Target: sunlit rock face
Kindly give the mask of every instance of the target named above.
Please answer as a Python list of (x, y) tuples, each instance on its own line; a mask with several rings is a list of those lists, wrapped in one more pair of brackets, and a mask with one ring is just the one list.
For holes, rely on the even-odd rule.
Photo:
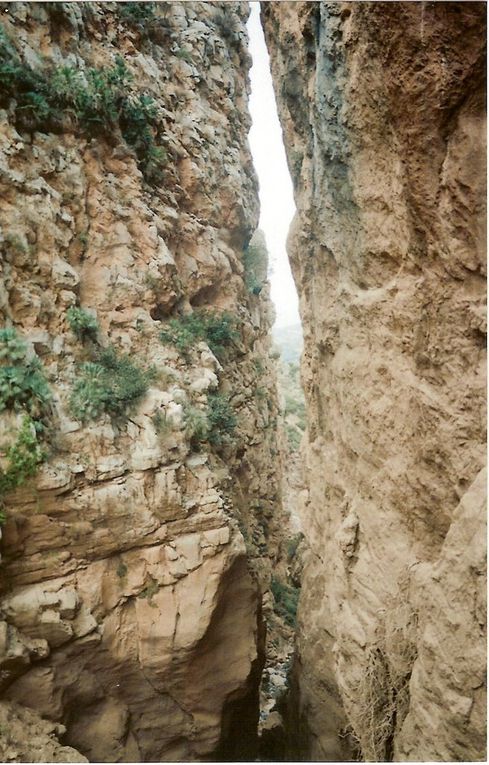
[[(92, 761), (204, 760), (215, 757), (254, 759), (259, 678), (263, 657), (263, 633), (258, 578), (265, 583), (271, 564), (247, 565), (255, 542), (264, 545), (272, 531), (278, 498), (274, 433), (277, 406), (268, 354), (271, 317), (266, 280), (252, 292), (242, 257), (258, 221), (257, 185), (248, 148), (247, 71), (246, 3), (171, 3), (156, 4), (12, 3), (2, 15), (2, 49), (15, 64), (12, 85), (1, 95), (2, 121), (0, 132), (1, 317), (38, 357), (51, 394), (43, 443), (47, 456), (36, 475), (5, 496), (7, 522), (3, 528), (0, 655), (3, 696), (66, 728), (62, 741)], [(84, 365), (109, 344), (141, 369), (153, 365), (146, 392), (118, 418), (102, 410), (73, 412), (70, 401)], [(171, 319), (202, 310), (234, 316), (234, 331), (221, 354), (207, 337), (194, 337), (182, 348), (159, 337)], [(77, 337), (67, 317), (71, 307), (81, 307), (99, 324), (96, 337)], [(20, 416), (10, 405), (0, 414), (2, 442), (10, 438)]]
[(355, 745), (366, 760), (476, 760), (485, 759), (484, 477), (485, 314), (484, 235), (484, 73), (485, 7), (477, 3), (282, 3), (267, 3), (262, 11), (298, 211), (290, 238), (289, 252), (299, 293), (305, 340), (302, 373), (308, 408), (307, 464), (310, 501), (302, 522), (310, 550), (303, 581), (295, 678), (295, 740), (307, 759), (347, 759)]

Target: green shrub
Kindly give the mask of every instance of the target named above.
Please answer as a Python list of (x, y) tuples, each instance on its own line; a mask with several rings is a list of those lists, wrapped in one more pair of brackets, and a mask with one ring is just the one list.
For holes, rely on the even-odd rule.
[(259, 229), (254, 235), (250, 243), (243, 251), (243, 262), (245, 279), (245, 283), (248, 291), (256, 295), (259, 295), (267, 279), (267, 273), (268, 255), (264, 235)]
[(303, 419), (305, 416), (305, 404), (304, 402), (292, 397), (293, 396), (285, 395), (285, 415), (293, 414)]
[(228, 313), (216, 314), (208, 312), (204, 314), (205, 330), (205, 339), (211, 350), (218, 358), (222, 358), (230, 346), (239, 339), (239, 334), (236, 319)]
[(94, 317), (82, 308), (74, 307), (70, 307), (67, 312), (67, 319), (72, 331), (78, 339), (83, 340), (87, 338), (95, 339), (99, 329), (97, 321)]
[(227, 313), (214, 313), (208, 310), (201, 309), (186, 315), (170, 320), (167, 327), (160, 334), (160, 339), (165, 343), (175, 346), (180, 353), (188, 359), (190, 351), (199, 341), (205, 341), (214, 354), (220, 359), (224, 358), (226, 353), (235, 341), (239, 339), (239, 333), (237, 329), (237, 323), (234, 317)]
[(149, 581), (143, 590), (136, 596), (140, 599), (147, 599), (150, 603), (153, 597), (153, 596), (157, 594), (159, 590), (159, 586), (156, 580), (149, 576)]
[(155, 16), (154, 2), (122, 2), (117, 5), (118, 14), (121, 18), (128, 23), (136, 25), (143, 25), (154, 20)]
[(151, 418), (156, 431), (161, 438), (163, 438), (167, 435), (172, 432), (172, 424), (170, 420), (166, 417), (166, 414), (158, 410)]
[(180, 59), (185, 61), (188, 63), (192, 63), (193, 60), (191, 52), (189, 50), (182, 48), (180, 48), (180, 49), (176, 51), (175, 56)]
[(99, 418), (104, 412), (116, 418), (125, 418), (129, 409), (133, 406), (144, 396), (148, 389), (150, 381), (154, 378), (155, 372), (154, 368), (142, 369), (127, 355), (118, 355), (114, 348), (110, 347), (99, 352), (93, 362), (87, 362), (80, 365), (80, 374), (74, 385), (70, 401), (70, 406), (73, 416), (83, 422)]
[(22, 485), (28, 478), (33, 476), (37, 471), (39, 464), (43, 462), (46, 456), (38, 440), (38, 435), (42, 430), (42, 426), (28, 416), (24, 416), (21, 427), (13, 444), (6, 448), (5, 455), (8, 461), (8, 468), (4, 471), (0, 471), (0, 496)]
[(227, 397), (219, 393), (209, 393), (207, 402), (208, 404), (206, 412), (192, 405), (187, 405), (184, 412), (184, 419), (187, 433), (193, 446), (197, 449), (204, 441), (217, 448), (229, 443), (237, 425), (237, 420)]
[(274, 599), (274, 610), (289, 626), (294, 627), (296, 624), (298, 602), (300, 590), (279, 580), (278, 578), (272, 576), (271, 583), (271, 589)]
[(24, 255), (29, 253), (30, 249), (24, 240), (17, 234), (7, 233), (4, 238), (7, 251), (9, 251), (16, 255)]
[(302, 438), (302, 435), (299, 429), (293, 425), (287, 424), (286, 427), (286, 432), (288, 444), (292, 451), (297, 451), (299, 450)]
[(29, 359), (27, 346), (18, 336), (15, 330), (11, 328), (5, 328), (0, 331), (0, 412), (6, 409), (25, 410), (32, 416), (40, 418), (45, 414), (51, 395), (39, 359), (35, 356)]
[(208, 435), (208, 440), (211, 445), (219, 447), (229, 443), (237, 425), (237, 420), (227, 396), (219, 393), (212, 393), (208, 395), (208, 412), (207, 417), (209, 430)]
[(192, 405), (187, 405), (184, 409), (184, 421), (187, 434), (193, 447), (198, 448), (200, 444), (207, 440), (209, 432), (209, 423), (205, 412)]
[[(158, 142), (158, 125), (156, 104), (150, 95), (129, 93), (129, 87), (133, 78), (122, 57), (116, 56), (114, 66), (107, 68), (91, 67), (83, 70), (66, 65), (42, 72), (37, 72), (21, 60), (17, 52), (1, 28), (0, 33), (0, 104), (6, 105), (11, 97), (16, 101), (16, 116), (22, 126), (31, 129), (63, 129), (63, 116), (70, 116), (81, 130), (92, 136), (103, 134), (112, 138), (119, 128), (125, 141), (135, 150), (139, 166), (148, 181), (155, 182), (162, 179), (162, 169), (167, 162), (166, 150)], [(143, 16), (149, 12), (144, 3), (123, 3), (131, 8), (121, 9), (130, 17)]]
[(300, 532), (289, 539), (287, 543), (287, 558), (288, 562), (291, 562), (295, 556), (300, 543), (305, 536)]

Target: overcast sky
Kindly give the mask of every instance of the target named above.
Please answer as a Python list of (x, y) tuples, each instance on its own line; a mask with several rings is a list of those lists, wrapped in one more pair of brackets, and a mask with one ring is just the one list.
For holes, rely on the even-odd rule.
[(251, 2), (251, 13), (248, 23), (248, 30), (250, 37), (250, 49), (253, 60), (253, 64), (250, 75), (252, 88), (249, 106), (253, 123), (249, 137), (254, 163), (259, 178), (261, 211), (260, 228), (264, 231), (270, 256), (272, 269), (271, 280), (271, 291), (277, 314), (276, 326), (285, 326), (299, 323), (297, 294), (290, 270), (285, 246), (288, 230), (295, 211), (291, 181), (287, 166), (281, 131), (276, 108), (267, 52), (259, 17), (259, 2)]

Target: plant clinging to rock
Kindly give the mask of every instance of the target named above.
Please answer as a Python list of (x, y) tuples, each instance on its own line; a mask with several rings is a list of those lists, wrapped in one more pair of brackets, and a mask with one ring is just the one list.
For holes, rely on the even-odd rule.
[(20, 486), (29, 478), (35, 475), (39, 466), (44, 460), (46, 455), (38, 439), (42, 429), (41, 425), (28, 416), (24, 416), (21, 427), (13, 444), (7, 447), (4, 454), (8, 465), (5, 470), (0, 469), (0, 496)]
[(239, 338), (236, 319), (226, 312), (216, 313), (205, 309), (201, 309), (180, 317), (171, 319), (159, 335), (162, 342), (175, 346), (181, 354), (188, 358), (191, 349), (200, 341), (205, 341), (216, 356), (222, 360), (231, 347)]
[(51, 395), (39, 359), (34, 355), (29, 354), (27, 345), (12, 328), (5, 328), (0, 331), (0, 412), (6, 409), (24, 410), (34, 417), (42, 418), (46, 411)]
[(143, 369), (127, 355), (119, 355), (114, 348), (110, 347), (97, 353), (92, 362), (86, 362), (80, 365), (79, 375), (74, 384), (70, 401), (70, 406), (73, 416), (84, 422), (97, 419), (105, 413), (117, 418), (127, 418), (127, 412), (144, 396), (148, 389), (150, 381), (154, 378), (155, 372), (153, 368)]
[(87, 338), (95, 340), (98, 330), (98, 323), (94, 316), (93, 316), (84, 309), (76, 307), (70, 307), (67, 312), (67, 319), (72, 331), (78, 339), (83, 340)]

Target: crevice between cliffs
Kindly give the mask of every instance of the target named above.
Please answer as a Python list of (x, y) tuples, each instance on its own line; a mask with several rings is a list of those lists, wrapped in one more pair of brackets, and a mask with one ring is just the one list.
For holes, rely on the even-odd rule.
[(260, 20), (260, 3), (253, 1), (247, 26), (252, 64), (250, 72), (251, 89), (249, 107), (252, 123), (249, 138), (252, 157), (259, 183), (260, 213), (260, 238), (269, 255), (269, 278), (275, 314), (272, 331), (279, 413), (277, 424), (277, 444), (280, 479), (280, 494), (276, 512), (281, 524), (272, 524), (272, 538), (258, 553), (269, 558), (270, 574), (268, 591), (264, 595), (263, 609), (267, 627), (265, 654), (259, 697), (259, 760), (264, 761), (282, 761), (290, 759), (291, 745), (287, 731), (287, 721), (291, 715), (291, 680), (293, 673), (295, 636), (302, 569), (303, 536), (301, 528), (301, 510), (308, 500), (300, 447), (306, 428), (305, 400), (300, 378), (300, 361), (303, 345), (302, 325), (298, 309), (298, 298), (286, 251), (286, 238), (295, 210), (292, 187), (273, 88), (269, 57)]

